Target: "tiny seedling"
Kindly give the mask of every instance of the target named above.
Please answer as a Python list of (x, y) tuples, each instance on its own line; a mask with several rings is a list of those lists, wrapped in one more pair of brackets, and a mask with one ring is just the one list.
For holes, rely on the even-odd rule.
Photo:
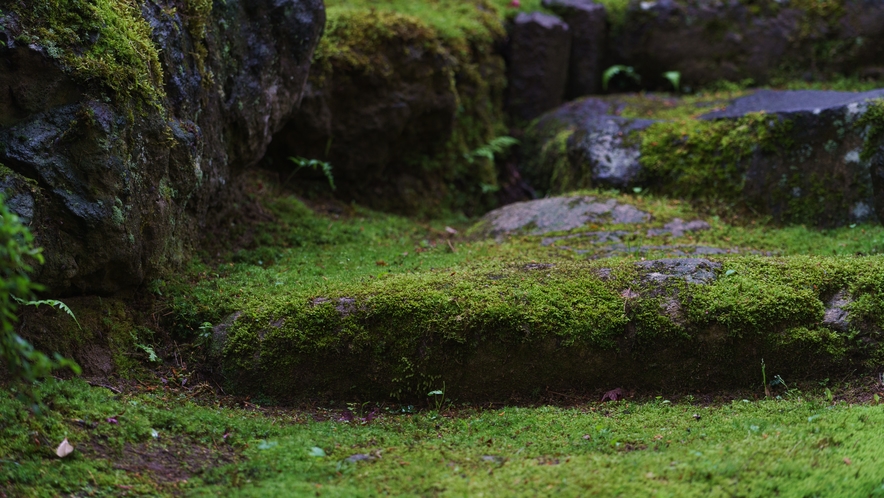
[(336, 188), (334, 181), (331, 164), (327, 162), (315, 159), (308, 159), (301, 157), (289, 157), (288, 159), (297, 166), (283, 183), (283, 185), (287, 184), (298, 171), (304, 168), (309, 168), (321, 171), (328, 181), (331, 190), (335, 190)]
[(444, 403), (445, 399), (445, 384), (443, 381), (443, 386), (441, 390), (434, 390), (429, 392), (427, 396), (433, 396), (433, 399), (436, 412), (440, 411)]
[(675, 92), (678, 92), (680, 88), (680, 80), (681, 76), (680, 72), (676, 71), (668, 71), (663, 73), (663, 77), (670, 82)]
[(635, 72), (634, 68), (630, 66), (620, 65), (614, 65), (605, 70), (602, 76), (603, 89), (607, 91), (610, 83), (613, 78), (618, 75), (622, 75), (632, 80), (636, 83), (641, 83), (641, 78), (639, 74)]

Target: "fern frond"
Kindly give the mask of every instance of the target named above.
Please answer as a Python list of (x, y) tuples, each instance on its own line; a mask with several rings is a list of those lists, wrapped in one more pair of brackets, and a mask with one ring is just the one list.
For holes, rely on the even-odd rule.
[(75, 322), (80, 330), (83, 330), (72, 310), (64, 303), (58, 300), (51, 299), (43, 300), (24, 300), (15, 296), (11, 296), (15, 301), (23, 305), (38, 307), (41, 305), (47, 305), (51, 307), (56, 307), (70, 316)]

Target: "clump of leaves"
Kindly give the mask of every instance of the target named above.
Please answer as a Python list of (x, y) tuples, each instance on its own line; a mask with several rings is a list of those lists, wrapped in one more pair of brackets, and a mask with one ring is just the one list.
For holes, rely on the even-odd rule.
[(478, 159), (483, 158), (494, 161), (495, 156), (503, 153), (513, 146), (519, 143), (518, 139), (508, 136), (501, 136), (493, 139), (486, 144), (466, 154), (465, 153), (465, 158), (471, 163)]
[[(81, 368), (72, 361), (62, 357), (56, 353), (52, 358), (41, 352), (35, 350), (31, 344), (15, 333), (13, 325), (17, 319), (16, 312), (18, 303), (41, 303), (37, 301), (29, 301), (35, 291), (40, 290), (40, 286), (30, 280), (27, 274), (32, 268), (32, 262), (43, 263), (41, 249), (34, 247), (32, 234), (20, 221), (17, 215), (9, 211), (0, 197), (0, 362), (4, 363), (9, 371), (13, 380), (20, 381), (29, 384), (46, 377), (54, 370), (67, 367), (79, 374)], [(34, 402), (34, 408), (39, 409), (39, 404), (26, 388), (25, 392)]]

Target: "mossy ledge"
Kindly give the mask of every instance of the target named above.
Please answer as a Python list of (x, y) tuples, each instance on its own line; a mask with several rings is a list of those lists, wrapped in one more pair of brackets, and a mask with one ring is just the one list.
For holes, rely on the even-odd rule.
[[(617, 260), (586, 262), (479, 264), (331, 284), (322, 288), (231, 303), (230, 315), (214, 329), (214, 349), (230, 384), (241, 392), (260, 392), (282, 401), (317, 395), (351, 398), (420, 397), (444, 384), (452, 397), (463, 400), (535, 394), (545, 389), (595, 389), (611, 386), (676, 389), (748, 386), (761, 382), (762, 358), (770, 372), (794, 378), (830, 377), (844, 372), (875, 370), (884, 358), (879, 334), (884, 323), (884, 258), (743, 257), (712, 260), (671, 260), (661, 263)], [(849, 296), (843, 310), (849, 314), (849, 321), (832, 322), (834, 296)], [(680, 276), (667, 276), (675, 265), (696, 266)]]

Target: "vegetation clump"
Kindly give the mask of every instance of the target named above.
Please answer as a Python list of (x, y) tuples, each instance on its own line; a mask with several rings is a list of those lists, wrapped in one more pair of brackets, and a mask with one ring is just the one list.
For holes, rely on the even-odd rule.
[(141, 15), (141, 4), (136, 0), (97, 0), (93, 2), (83, 2), (72, 0), (36, 0), (28, 3), (14, 2), (10, 9), (21, 18), (23, 31), (18, 37), (26, 43), (33, 43), (43, 48), (48, 55), (56, 59), (75, 76), (88, 82), (93, 81), (105, 85), (123, 98), (137, 98), (151, 105), (160, 105), (164, 97), (162, 68), (159, 59), (159, 50), (151, 40), (151, 27)]

